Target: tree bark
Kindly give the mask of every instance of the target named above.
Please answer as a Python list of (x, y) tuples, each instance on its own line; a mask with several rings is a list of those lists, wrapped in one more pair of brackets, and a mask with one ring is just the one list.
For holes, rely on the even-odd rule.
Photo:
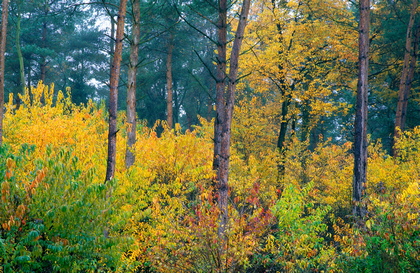
[(172, 64), (173, 50), (174, 46), (173, 41), (174, 39), (173, 34), (170, 30), (170, 36), (168, 42), (166, 66), (166, 81), (167, 97), (166, 101), (167, 105), (167, 123), (169, 128), (173, 128), (173, 85), (172, 68)]
[(0, 146), (3, 142), (3, 127), (4, 107), (4, 86), (5, 62), (6, 44), (7, 32), (8, 18), (8, 14), (9, 0), (3, 0), (2, 5), (2, 20), (1, 24), (0, 43)]
[[(218, 34), (216, 88), (216, 113), (214, 137), (214, 154), (213, 169), (216, 170), (216, 180), (217, 200), (221, 215), (218, 231), (219, 238), (226, 242), (226, 231), (228, 223), (228, 202), (229, 190), (228, 180), (229, 168), (230, 148), (231, 126), (234, 104), (235, 92), (237, 80), (239, 56), (250, 7), (250, 0), (243, 0), (238, 26), (236, 30), (230, 57), (229, 74), (226, 74), (226, 67), (227, 61), (226, 57), (227, 33), (227, 13), (228, 7), (227, 0), (220, 0), (219, 5)], [(222, 245), (220, 251), (224, 254), (225, 245)]]
[(216, 61), (217, 65), (216, 72), (216, 113), (214, 129), (214, 148), (213, 169), (217, 171), (216, 182), (216, 186), (220, 192), (220, 181), (219, 174), (220, 164), (221, 144), (222, 126), (224, 122), (225, 110), (225, 100), (226, 72), (227, 52), (226, 48), (227, 44), (227, 0), (219, 0), (219, 14), (217, 26), (217, 33), (218, 37), (217, 44), (217, 56)]
[(407, 111), (408, 99), (414, 75), (415, 68), (417, 59), (417, 54), (419, 38), (419, 34), (420, 27), (418, 26), (416, 31), (414, 25), (417, 13), (418, 2), (417, 0), (413, 0), (411, 8), (409, 22), (407, 28), (405, 49), (403, 67), (400, 82), (398, 96), (398, 100), (395, 121), (394, 138), (392, 150), (392, 154), (395, 156), (398, 153), (395, 147), (395, 142), (400, 136), (400, 132), (404, 130)]
[(111, 15), (110, 20), (111, 27), (110, 34), (110, 45), (109, 43), (110, 49), (109, 53), (110, 55), (110, 65), (112, 66), (113, 59), (115, 48), (115, 26), (114, 19), (113, 15)]
[(127, 121), (128, 125), (127, 134), (127, 144), (125, 162), (126, 168), (128, 168), (134, 164), (135, 160), (135, 156), (132, 150), (133, 146), (136, 141), (136, 93), (137, 81), (138, 53), (138, 49), (140, 41), (140, 0), (132, 0), (133, 17), (132, 34), (132, 39), (130, 47), (130, 54), (128, 72), (128, 78), (127, 101)]
[(29, 61), (27, 68), (27, 82), (26, 86), (30, 87), (31, 85), (31, 79), (32, 75), (31, 70), (31, 62)]
[(116, 156), (116, 136), (118, 131), (117, 128), (117, 111), (118, 93), (118, 89), (120, 70), (120, 65), (122, 57), (122, 53), (124, 33), (124, 23), (126, 12), (126, 8), (127, 0), (120, 0), (119, 10), (118, 14), (117, 25), (115, 48), (112, 65), (111, 64), (110, 83), (110, 90), (109, 113), (109, 122), (108, 143), (108, 147), (107, 166), (105, 182), (109, 181), (113, 178), (115, 174)]
[(207, 99), (207, 108), (206, 117), (207, 121), (211, 121), (212, 117), (213, 107), (213, 101), (211, 97), (210, 98), (210, 94)]
[[(40, 71), (40, 79), (44, 84), (45, 82), (47, 70), (47, 59), (45, 56), (41, 56)], [(47, 24), (45, 21), (42, 26), (42, 38), (41, 36), (42, 44), (43, 48), (45, 48), (47, 43)]]
[[(24, 94), (26, 85), (25, 84), (25, 79), (24, 62), (21, 48), (20, 43), (21, 23), (21, 8), (22, 2), (23, 1), (19, 0), (17, 4), (18, 6), (17, 16), (16, 29), (16, 49), (18, 57), (19, 67), (20, 83), (21, 87), (20, 90), (21, 94)], [(18, 96), (16, 96), (16, 100), (20, 100)]]
[(277, 167), (278, 169), (279, 178), (280, 178), (284, 177), (285, 173), (285, 160), (284, 158), (286, 150), (285, 149), (285, 143), (287, 131), (288, 123), (289, 123), (288, 116), (288, 112), (291, 101), (291, 94), (286, 95), (286, 92), (283, 90), (281, 90), (283, 102), (282, 103), (280, 127), (277, 143), (277, 146), (280, 156), (279, 162)]
[(369, 26), (370, 0), (360, 0), (359, 3), (360, 16), (359, 27), (359, 57), (358, 80), (356, 107), (355, 130), (354, 153), (354, 170), (353, 193), (353, 214), (357, 220), (362, 221), (367, 212), (366, 206), (363, 201), (364, 200), (366, 185), (367, 161), (367, 117), (368, 113), (367, 109), (368, 97), (368, 75), (369, 31)]

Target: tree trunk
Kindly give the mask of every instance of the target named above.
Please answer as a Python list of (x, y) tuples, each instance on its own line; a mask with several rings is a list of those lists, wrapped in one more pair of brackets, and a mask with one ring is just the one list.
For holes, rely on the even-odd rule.
[[(21, 7), (22, 1), (20, 0), (18, 2), (17, 20), (16, 25), (16, 49), (18, 58), (19, 66), (20, 84), (21, 86), (20, 91), (22, 95), (24, 94), (25, 90), (25, 81), (24, 64), (20, 43), (21, 23)], [(16, 99), (19, 100), (19, 96), (16, 96)]]
[[(173, 102), (174, 107), (173, 112), (173, 122), (174, 124), (179, 123), (179, 107), (180, 103), (179, 99), (178, 94), (177, 92), (173, 92), (173, 98), (174, 104)], [(189, 128), (191, 129), (190, 125)]]
[[(41, 56), (40, 71), (40, 79), (44, 84), (45, 82), (47, 70), (47, 60), (45, 56)], [(47, 37), (47, 24), (45, 21), (42, 26), (42, 38), (41, 36), (42, 44), (43, 48), (45, 48), (47, 43), (46, 41)]]
[(9, 0), (3, 0), (2, 7), (2, 20), (1, 24), (0, 43), (0, 145), (2, 145), (3, 141), (3, 127), (4, 107), (4, 86), (5, 62), (6, 44), (7, 32), (8, 16), (8, 12)]
[(32, 75), (31, 70), (31, 63), (29, 60), (29, 63), (27, 65), (27, 82), (26, 86), (29, 87), (31, 86), (31, 79)]
[(394, 146), (395, 142), (400, 136), (400, 130), (403, 131), (404, 130), (407, 111), (408, 98), (410, 91), (414, 75), (415, 68), (417, 59), (417, 52), (419, 39), (418, 37), (420, 33), (418, 33), (420, 29), (418, 26), (416, 31), (414, 27), (415, 18), (416, 20), (418, 2), (417, 0), (413, 0), (410, 15), (406, 36), (406, 40), (404, 58), (403, 67), (400, 82), (398, 96), (398, 101), (395, 120), (394, 138), (393, 143), (392, 153), (394, 156), (398, 154)]
[(370, 0), (360, 0), (359, 5), (360, 12), (359, 33), (359, 64), (356, 108), (355, 129), (354, 154), (354, 170), (353, 193), (353, 214), (357, 220), (362, 221), (367, 212), (366, 206), (363, 201), (364, 201), (366, 183), (367, 161), (367, 122), (368, 82), (368, 63), (369, 41), (369, 24)]
[(217, 199), (220, 212), (220, 224), (218, 230), (218, 234), (225, 244), (220, 247), (221, 254), (225, 252), (227, 239), (226, 236), (226, 231), (228, 223), (228, 179), (230, 150), (231, 125), (234, 106), (234, 99), (237, 80), (239, 55), (250, 6), (250, 0), (243, 0), (241, 12), (230, 57), (229, 75), (226, 75), (226, 65), (227, 61), (226, 57), (227, 33), (227, 13), (228, 7), (227, 0), (219, 0), (218, 36), (217, 54), (216, 95), (216, 113), (214, 139), (214, 156), (213, 167), (216, 172), (216, 181)]
[(140, 0), (133, 0), (132, 3), (133, 15), (132, 38), (130, 49), (130, 55), (128, 73), (127, 105), (127, 121), (128, 125), (127, 134), (127, 144), (125, 161), (126, 169), (133, 165), (135, 160), (135, 156), (132, 150), (133, 146), (136, 141), (136, 91), (137, 81), (136, 81), (138, 62), (138, 49), (140, 41)]
[[(290, 91), (288, 85), (286, 82), (286, 77), (287, 76), (283, 75), (279, 82), (274, 81), (281, 95), (282, 102), (281, 106), (280, 127), (277, 142), (277, 147), (279, 154), (279, 161), (277, 165), (278, 173), (278, 179), (280, 180), (284, 177), (285, 173), (285, 154), (286, 150), (285, 147), (285, 143), (287, 131), (289, 120), (288, 116), (289, 108), (292, 98), (292, 92), (294, 88), (294, 85), (290, 86)], [(278, 43), (280, 44), (284, 43), (283, 38), (283, 29), (281, 24), (277, 22), (276, 26), (278, 37), (277, 35)], [(280, 9), (275, 1), (272, 0), (273, 10)], [(279, 62), (278, 67), (279, 71), (283, 71), (283, 64)], [(277, 53), (281, 54), (281, 50)]]
[(285, 152), (285, 143), (287, 131), (288, 123), (289, 123), (288, 116), (288, 112), (291, 101), (291, 93), (286, 96), (284, 91), (282, 89), (282, 97), (283, 101), (282, 103), (280, 127), (277, 143), (277, 146), (280, 156), (279, 162), (277, 168), (278, 168), (278, 172), (279, 178), (283, 177), (285, 173), (285, 158), (284, 160)]
[[(216, 78), (216, 113), (214, 129), (214, 148), (213, 169), (217, 172), (216, 179), (216, 186), (219, 193), (222, 189), (221, 180), (219, 172), (220, 168), (221, 144), (222, 127), (225, 120), (225, 98), (226, 76), (227, 78), (226, 72), (227, 50), (226, 51), (227, 41), (227, 0), (219, 0), (219, 15), (217, 25), (217, 33), (218, 37), (217, 44), (217, 56), (216, 61), (217, 65)], [(220, 199), (219, 204), (220, 206)]]
[(108, 145), (107, 167), (106, 174), (105, 183), (113, 178), (115, 173), (116, 157), (116, 135), (118, 131), (117, 128), (117, 111), (118, 93), (118, 89), (120, 69), (120, 65), (122, 57), (122, 53), (124, 33), (124, 23), (126, 12), (126, 8), (127, 0), (120, 0), (119, 10), (118, 15), (115, 48), (111, 69), (110, 78), (110, 90), (109, 113), (109, 122)]
[(166, 65), (166, 81), (167, 97), (166, 101), (167, 105), (167, 123), (169, 128), (173, 128), (173, 85), (172, 68), (172, 64), (173, 50), (174, 46), (173, 42), (174, 36), (173, 38), (173, 34), (170, 30), (170, 36), (168, 42), (167, 56)]
[(109, 43), (110, 49), (109, 53), (110, 55), (110, 63), (112, 67), (113, 58), (115, 49), (115, 26), (113, 14), (110, 18), (111, 29), (110, 32), (110, 45)]
[(213, 107), (213, 101), (211, 97), (210, 98), (210, 94), (207, 99), (207, 108), (206, 117), (207, 121), (211, 121), (212, 117)]

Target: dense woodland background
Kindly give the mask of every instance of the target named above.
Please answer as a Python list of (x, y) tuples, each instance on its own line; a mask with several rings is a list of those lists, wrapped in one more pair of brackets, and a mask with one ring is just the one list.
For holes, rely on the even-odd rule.
[[(291, 1), (278, 1), (273, 4), (261, 2), (254, 3), (245, 43), (241, 66), (242, 88), (238, 95), (238, 103), (255, 98), (268, 107), (278, 109), (273, 113), (266, 113), (274, 118), (281, 115), (283, 102), (288, 103), (287, 121), (301, 140), (311, 139), (313, 148), (321, 135), (339, 144), (352, 139), (351, 135), (357, 62), (357, 6), (351, 2), (311, 1), (307, 3)], [(107, 99), (109, 75), (113, 44), (110, 34), (112, 18), (116, 19), (118, 4), (88, 4), (81, 1), (11, 1), (7, 46), (5, 81), (6, 101), (9, 93), (13, 93), (16, 101), (24, 86), (36, 86), (40, 79), (46, 84), (54, 83), (58, 90), (72, 89), (72, 100), (76, 103), (86, 103), (90, 98), (97, 102)], [(169, 45), (173, 45), (172, 62), (174, 121), (180, 123), (183, 128), (188, 128), (199, 123), (197, 115), (207, 118), (212, 118), (215, 95), (215, 83), (212, 77), (215, 73), (214, 59), (216, 27), (208, 20), (216, 21), (217, 9), (206, 1), (195, 1), (188, 3), (169, 1), (142, 1), (141, 6), (141, 38), (139, 50), (137, 102), (138, 119), (146, 120), (151, 127), (158, 120), (166, 120), (166, 65)], [(411, 1), (375, 1), (371, 21), (369, 121), (369, 132), (372, 140), (382, 139), (385, 148), (390, 149), (397, 102), (397, 92), (400, 80)], [(120, 84), (119, 110), (125, 109), (126, 101), (125, 96), (132, 13), (129, 3), (126, 25), (125, 51)], [(408, 105), (407, 128), (412, 128), (419, 124), (416, 72)]]
[[(290, 1), (279, 1), (272, 4), (254, 3), (245, 43), (241, 66), (244, 85), (238, 95), (239, 103), (254, 97), (266, 105), (278, 109), (272, 116), (281, 115), (282, 92), (291, 96), (287, 118), (301, 140), (312, 139), (313, 147), (320, 134), (337, 142), (352, 140), (352, 123), (357, 62), (357, 6), (350, 2), (310, 1), (306, 3)], [(116, 20), (118, 3), (110, 4), (84, 4), (80, 1), (51, 1), (12, 1), (10, 10), (5, 77), (6, 95), (23, 93), (23, 86), (36, 86), (40, 79), (46, 84), (54, 83), (58, 90), (72, 89), (72, 100), (76, 103), (86, 103), (90, 98), (97, 102), (107, 99), (110, 63), (113, 45), (110, 26), (112, 19)], [(199, 123), (197, 115), (210, 119), (213, 115), (215, 83), (211, 76), (215, 74), (213, 65), (215, 46), (210, 39), (215, 40), (216, 27), (208, 20), (216, 21), (217, 10), (205, 1), (194, 1), (188, 4), (165, 1), (143, 1), (141, 9), (141, 36), (138, 67), (137, 110), (140, 120), (147, 120), (150, 127), (158, 120), (166, 120), (166, 64), (169, 45), (173, 46), (172, 68), (174, 92), (174, 120), (184, 128), (188, 128)], [(369, 110), (369, 130), (372, 140), (382, 139), (386, 149), (390, 148), (397, 102), (397, 92), (400, 80), (411, 1), (375, 1), (371, 27), (371, 60)], [(129, 5), (127, 15), (125, 49), (120, 86), (119, 109), (125, 109), (126, 101), (125, 95), (130, 37), (131, 13)], [(412, 128), (419, 124), (418, 108), (415, 77), (408, 107), (407, 128)], [(21, 73), (25, 76), (22, 83)]]
[[(417, 61), (420, 26), (419, 8), (416, 0), (372, 1), (370, 19), (368, 130), (368, 165), (365, 206), (368, 212), (360, 224), (352, 215), (353, 151), (355, 107), (358, 78), (358, 2), (339, 0), (256, 0), (252, 2), (241, 50), (233, 120), (229, 180), (229, 217), (226, 231), (220, 237), (219, 222), (221, 213), (214, 182), (213, 157), (217, 73), (218, 1), (188, 1), (152, 0), (140, 1), (140, 38), (137, 63), (130, 62), (130, 50), (134, 44), (135, 0), (128, 0), (118, 100), (116, 177), (104, 183), (107, 155), (108, 114), (110, 70), (114, 49), (119, 1), (17, 0), (10, 2), (4, 75), (6, 101), (0, 161), (1, 202), (0, 207), (0, 263), (4, 272), (416, 272), (420, 269), (420, 127), (419, 80)], [(132, 128), (126, 117), (128, 72), (134, 65), (137, 69), (136, 84), (137, 141), (130, 149), (137, 159), (128, 169), (125, 162), (127, 136)], [(405, 124), (395, 131), (395, 122), (404, 68), (410, 67)], [(228, 40), (233, 42), (241, 2), (228, 2)], [(169, 82), (173, 89), (172, 100), (168, 102)], [(403, 65), (408, 55), (412, 65)]]

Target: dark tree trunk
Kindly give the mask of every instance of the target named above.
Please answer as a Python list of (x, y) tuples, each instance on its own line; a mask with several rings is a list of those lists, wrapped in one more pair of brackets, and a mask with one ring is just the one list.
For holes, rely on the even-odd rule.
[[(250, 7), (250, 0), (243, 0), (241, 12), (230, 57), (229, 74), (226, 74), (226, 68), (227, 60), (226, 56), (227, 34), (227, 15), (228, 5), (227, 0), (219, 0), (219, 8), (218, 31), (216, 89), (216, 113), (214, 137), (214, 154), (213, 169), (216, 170), (216, 180), (217, 200), (220, 211), (220, 224), (218, 230), (219, 237), (226, 243), (226, 231), (228, 223), (228, 199), (229, 193), (228, 178), (229, 168), (230, 148), (231, 126), (234, 104), (235, 91), (237, 81), (239, 56), (248, 15)], [(226, 246), (221, 244), (221, 253), (224, 253)]]
[(170, 36), (168, 42), (166, 65), (166, 86), (167, 96), (166, 100), (167, 106), (167, 123), (169, 128), (173, 128), (173, 86), (172, 67), (172, 63), (174, 45), (173, 42), (174, 39), (173, 34), (170, 30)]
[(110, 49), (109, 53), (110, 55), (110, 63), (112, 67), (113, 58), (115, 49), (115, 24), (113, 15), (111, 15), (110, 20), (111, 25), (110, 36), (110, 45), (109, 43)]
[(138, 49), (140, 41), (140, 0), (133, 0), (132, 3), (133, 15), (132, 38), (130, 49), (130, 55), (128, 73), (127, 103), (127, 121), (128, 125), (127, 134), (127, 144), (125, 161), (126, 169), (133, 165), (135, 160), (135, 156), (132, 150), (133, 146), (136, 141), (136, 93), (137, 81), (136, 81), (138, 62)]
[(207, 108), (206, 117), (207, 121), (210, 121), (212, 119), (213, 105), (213, 101), (211, 97), (209, 96), (208, 95), (207, 104)]
[(394, 156), (398, 154), (394, 145), (396, 140), (400, 137), (400, 131), (404, 131), (407, 109), (408, 99), (414, 75), (415, 68), (417, 59), (417, 54), (419, 38), (419, 32), (420, 28), (415, 29), (414, 25), (417, 13), (418, 2), (417, 0), (413, 0), (410, 15), (406, 36), (406, 40), (404, 58), (403, 67), (400, 82), (398, 96), (398, 101), (395, 120), (394, 136), (392, 152)]
[(217, 42), (217, 56), (216, 60), (217, 64), (216, 81), (216, 112), (214, 134), (214, 148), (213, 169), (217, 171), (216, 184), (219, 192), (221, 185), (219, 172), (220, 166), (221, 143), (222, 127), (225, 120), (225, 98), (226, 76), (227, 49), (226, 51), (227, 41), (227, 0), (219, 0), (219, 16), (217, 26), (218, 41)]
[[(47, 60), (46, 56), (41, 56), (40, 71), (40, 79), (44, 84), (45, 82), (47, 70)], [(46, 42), (47, 36), (47, 24), (45, 21), (42, 26), (42, 36), (41, 38), (42, 42), (42, 46), (45, 48), (47, 44), (47, 40)]]
[(367, 163), (367, 117), (368, 113), (367, 109), (368, 95), (368, 63), (369, 41), (369, 24), (370, 0), (360, 0), (359, 5), (360, 12), (359, 33), (359, 61), (357, 95), (356, 107), (355, 130), (354, 153), (354, 170), (353, 193), (353, 214), (357, 220), (362, 220), (367, 211), (364, 200), (366, 185)]
[(279, 134), (277, 143), (277, 147), (281, 152), (284, 148), (287, 131), (288, 123), (288, 110), (291, 100), (290, 96), (283, 96), (284, 101), (283, 99), (281, 113), (280, 119), (281, 117)]
[(2, 145), (3, 141), (3, 127), (4, 107), (4, 87), (5, 65), (6, 42), (7, 35), (8, 15), (8, 12), (9, 0), (3, 0), (2, 7), (2, 20), (1, 24), (0, 43), (0, 145)]
[(288, 112), (291, 101), (291, 96), (290, 94), (286, 96), (284, 91), (280, 91), (282, 92), (282, 97), (283, 101), (282, 103), (280, 127), (277, 143), (277, 146), (280, 157), (277, 168), (278, 168), (278, 172), (279, 178), (283, 177), (285, 173), (285, 145), (288, 123), (289, 123)]
[(118, 93), (118, 89), (120, 69), (120, 65), (122, 57), (122, 53), (124, 33), (124, 23), (126, 12), (126, 8), (127, 0), (121, 0), (120, 2), (118, 15), (115, 48), (111, 69), (110, 78), (110, 90), (109, 113), (109, 122), (108, 145), (107, 166), (105, 182), (111, 180), (114, 176), (115, 172), (116, 158), (116, 135), (118, 131), (117, 128), (117, 111)]
[[(277, 142), (277, 147), (279, 154), (279, 161), (277, 165), (278, 173), (278, 179), (280, 180), (284, 177), (285, 173), (285, 151), (286, 153), (285, 145), (287, 130), (289, 123), (289, 119), (288, 115), (291, 102), (292, 98), (292, 93), (294, 86), (290, 86), (290, 91), (285, 79), (285, 74), (278, 82), (274, 80), (273, 81), (277, 87), (281, 95), (282, 102), (281, 106), (280, 123), (280, 127)], [(278, 37), (277, 35), (278, 43), (280, 44), (284, 43), (283, 38), (283, 29), (281, 24), (277, 22), (276, 26)], [(275, 1), (272, 1), (272, 6), (273, 10), (280, 8)], [(279, 71), (284, 70), (281, 62), (278, 66)], [(291, 46), (291, 42), (289, 46)], [(281, 52), (278, 53), (281, 54)]]
[(26, 86), (30, 87), (31, 85), (31, 79), (32, 75), (31, 70), (31, 63), (30, 60), (27, 66), (27, 82)]

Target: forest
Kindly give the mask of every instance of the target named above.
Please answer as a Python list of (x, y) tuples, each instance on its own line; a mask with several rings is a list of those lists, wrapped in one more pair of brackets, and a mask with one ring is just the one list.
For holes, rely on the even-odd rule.
[(418, 62), (420, 35), (420, 8), (418, 0), (177, 0), (3, 0), (1, 5), (0, 70), (0, 272), (195, 272), (210, 273), (245, 272), (368, 272), (373, 273), (420, 272), (420, 80)]

